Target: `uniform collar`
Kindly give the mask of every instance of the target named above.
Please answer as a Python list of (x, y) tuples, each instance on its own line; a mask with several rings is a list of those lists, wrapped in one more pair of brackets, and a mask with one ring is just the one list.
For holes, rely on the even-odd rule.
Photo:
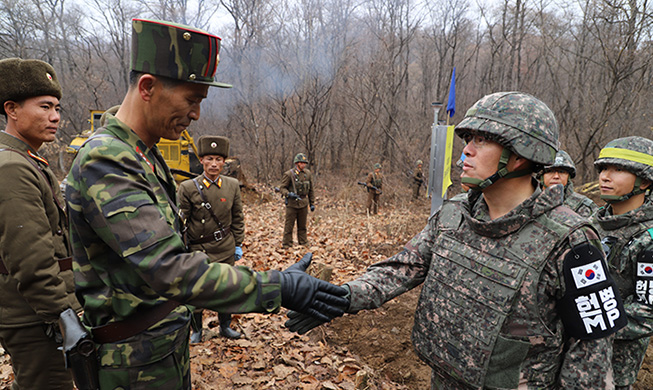
[(47, 160), (38, 154), (39, 153), (30, 146), (21, 140), (3, 130), (0, 134), (0, 144), (6, 145), (12, 149), (14, 149), (24, 153), (30, 156), (34, 160), (46, 166), (50, 165)]
[(202, 181), (202, 182), (206, 188), (208, 188), (213, 184), (217, 186), (219, 188), (221, 188), (222, 184), (222, 178), (219, 174), (216, 180), (212, 180), (209, 178), (204, 174), (201, 175)]
[(599, 209), (595, 216), (596, 220), (602, 229), (608, 231), (626, 227), (632, 224), (653, 220), (653, 200), (651, 196), (648, 196), (643, 205), (638, 208), (623, 214), (617, 215), (612, 215), (612, 206), (608, 204), (607, 205)]

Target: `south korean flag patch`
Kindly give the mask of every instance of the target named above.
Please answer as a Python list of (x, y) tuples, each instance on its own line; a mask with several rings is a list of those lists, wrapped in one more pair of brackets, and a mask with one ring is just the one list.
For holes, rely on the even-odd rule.
[(653, 250), (642, 251), (638, 256), (637, 263), (635, 286), (635, 298), (637, 302), (653, 307)]
[(563, 298), (557, 303), (563, 323), (569, 336), (588, 340), (601, 338), (614, 333), (626, 325), (627, 320), (623, 304), (616, 285), (609, 272), (604, 259), (602, 251), (587, 243), (572, 248), (565, 256), (563, 267), (564, 281), (566, 290)]

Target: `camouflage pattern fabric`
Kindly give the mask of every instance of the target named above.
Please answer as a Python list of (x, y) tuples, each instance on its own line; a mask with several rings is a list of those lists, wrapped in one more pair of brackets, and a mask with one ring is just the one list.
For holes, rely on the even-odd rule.
[(608, 265), (619, 287), (629, 321), (627, 326), (617, 333), (614, 344), (613, 366), (615, 374), (615, 385), (620, 386), (626, 386), (634, 384), (645, 355), (650, 337), (653, 333), (653, 309), (651, 305), (638, 302), (636, 298), (637, 260), (641, 253), (653, 250), (653, 226), (653, 200), (649, 199), (640, 207), (622, 215), (612, 215), (612, 206), (603, 207), (594, 215), (593, 222), (603, 238), (604, 246), (608, 255)]
[(495, 136), (498, 142), (520, 156), (539, 164), (549, 165), (553, 163), (558, 149), (558, 126), (553, 112), (540, 100), (528, 94), (517, 92), (500, 92), (485, 96), (475, 103), (467, 112), (464, 119), (456, 126), (455, 130), (458, 137), (470, 130), (487, 133)]
[(231, 85), (213, 81), (219, 62), (219, 56), (221, 39), (205, 31), (189, 26), (165, 21), (138, 19), (132, 19), (132, 43), (131, 70), (189, 82), (225, 88), (230, 88)]
[(573, 184), (570, 180), (565, 187), (564, 196), (564, 205), (570, 208), (574, 211), (581, 216), (586, 218), (590, 218), (599, 208), (592, 200), (585, 196), (576, 192), (575, 192)]
[(634, 136), (616, 139), (610, 142), (602, 149), (598, 159), (594, 163), (596, 169), (606, 165), (615, 165), (626, 169), (639, 177), (653, 181), (653, 141), (643, 137)]
[[(132, 317), (143, 311), (171, 300), (224, 313), (262, 312), (269, 313), (279, 309), (281, 302), (279, 275), (277, 271), (255, 272), (245, 267), (233, 267), (218, 263), (208, 263), (206, 254), (199, 252), (188, 253), (181, 237), (176, 209), (176, 192), (174, 181), (156, 146), (150, 150), (131, 129), (109, 114), (106, 126), (81, 147), (69, 174), (66, 192), (71, 224), (71, 237), (73, 245), (76, 293), (84, 309), (83, 321), (87, 326), (95, 327)], [(187, 339), (191, 310), (181, 304), (165, 318), (142, 333), (116, 343), (101, 345), (99, 358), (103, 369), (121, 370), (150, 364), (171, 355), (179, 346), (175, 340)], [(178, 372), (184, 377), (188, 372)]]
[[(538, 188), (530, 198), (504, 216), (491, 221), (483, 196), (478, 192), (458, 196), (448, 202), (430, 219), (428, 225), (406, 245), (402, 252), (368, 268), (367, 272), (355, 281), (346, 284), (351, 290), (350, 312), (379, 307), (385, 302), (423, 283), (424, 287), (416, 311), (413, 344), (418, 351), (434, 351), (434, 339), (444, 335), (458, 334), (459, 338), (450, 342), (461, 346), (470, 340), (467, 330), (475, 329), (482, 341), (486, 332), (479, 326), (489, 320), (490, 306), (479, 304), (485, 295), (485, 284), (472, 280), (455, 288), (456, 292), (480, 300), (468, 308), (460, 301), (450, 301), (437, 310), (433, 310), (436, 297), (429, 294), (441, 283), (431, 279), (437, 266), (441, 272), (451, 271), (453, 277), (458, 268), (452, 263), (442, 266), (435, 258), (460, 258), (484, 253), (485, 249), (503, 248), (505, 255), (496, 257), (481, 271), (487, 278), (500, 280), (501, 273), (509, 285), (515, 285), (514, 299), (502, 303), (509, 306), (502, 323), (491, 325), (499, 331), (489, 358), (481, 368), (482, 359), (460, 356), (464, 365), (483, 376), (483, 382), (474, 384), (468, 374), (451, 369), (451, 365), (443, 365), (421, 354), (433, 368), (432, 389), (515, 388), (556, 388), (601, 389), (609, 388), (612, 380), (611, 349), (606, 338), (595, 340), (577, 340), (567, 336), (556, 305), (565, 293), (565, 280), (561, 277), (565, 255), (578, 245), (590, 243), (600, 249), (600, 242), (595, 231), (588, 227), (570, 228), (584, 223), (582, 218), (561, 205), (563, 200), (563, 186), (556, 186), (544, 192)], [(449, 320), (472, 310), (478, 320), (459, 324), (448, 324)], [(515, 254), (528, 253), (528, 262), (514, 260)], [(460, 238), (453, 241), (442, 229), (442, 225)], [(451, 314), (449, 318), (436, 314), (443, 310)], [(508, 275), (521, 268), (512, 281)], [(454, 350), (447, 347), (439, 352), (444, 354)], [(523, 269), (525, 264), (540, 265)]]
[(575, 165), (568, 153), (563, 150), (559, 150), (557, 153), (553, 164), (544, 167), (544, 171), (550, 170), (556, 168), (562, 168), (569, 172), (570, 178), (574, 178), (576, 174), (576, 170)]

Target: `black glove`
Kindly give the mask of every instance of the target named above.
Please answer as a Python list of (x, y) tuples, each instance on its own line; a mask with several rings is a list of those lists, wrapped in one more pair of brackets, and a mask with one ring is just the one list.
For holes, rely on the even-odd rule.
[[(284, 325), (288, 329), (292, 332), (296, 332), (301, 335), (306, 333), (314, 328), (323, 324), (327, 322), (317, 318), (315, 318), (292, 310), (287, 313), (289, 320), (286, 321)], [(342, 309), (345, 310), (349, 307), (350, 294), (348, 290), (348, 294), (344, 297), (348, 302), (347, 306), (343, 306)]]
[(292, 199), (299, 200), (301, 199), (297, 194), (293, 192), (289, 192), (287, 196), (287, 197)]
[(310, 205), (310, 211), (313, 212), (315, 211), (315, 206), (314, 205)]
[(300, 261), (280, 273), (282, 306), (287, 308), (322, 320), (326, 322), (345, 313), (343, 307), (348, 307), (350, 301), (344, 297), (348, 292), (346, 289), (316, 278), (305, 273), (312, 259), (312, 253), (307, 253)]

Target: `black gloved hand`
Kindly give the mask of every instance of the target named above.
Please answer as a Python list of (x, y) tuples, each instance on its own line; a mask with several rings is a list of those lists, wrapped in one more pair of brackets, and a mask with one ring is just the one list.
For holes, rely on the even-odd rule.
[[(314, 328), (323, 324), (327, 322), (317, 318), (291, 310), (287, 314), (289, 319), (285, 322), (284, 326), (292, 332), (296, 332), (301, 335), (306, 333)], [(345, 310), (348, 308), (350, 299), (350, 292), (348, 291), (346, 296), (344, 297), (348, 302), (347, 306), (343, 306), (342, 309)]]
[(313, 212), (315, 211), (315, 206), (314, 205), (310, 205), (310, 211)]
[(344, 314), (344, 308), (349, 307), (349, 300), (343, 297), (349, 293), (347, 289), (332, 284), (309, 275), (305, 273), (312, 259), (312, 253), (307, 253), (300, 261), (280, 273), (282, 306), (295, 311), (312, 316), (325, 322)]

